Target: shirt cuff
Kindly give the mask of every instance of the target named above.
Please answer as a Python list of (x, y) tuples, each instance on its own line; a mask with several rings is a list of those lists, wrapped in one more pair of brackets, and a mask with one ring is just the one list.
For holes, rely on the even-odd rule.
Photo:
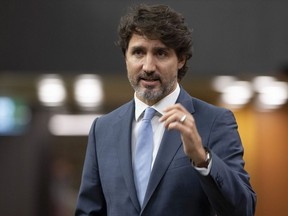
[(197, 167), (192, 163), (194, 162), (191, 163), (194, 168), (202, 175), (204, 176), (208, 176), (210, 172), (212, 164), (212, 157), (211, 160), (210, 160), (207, 168), (201, 168)]

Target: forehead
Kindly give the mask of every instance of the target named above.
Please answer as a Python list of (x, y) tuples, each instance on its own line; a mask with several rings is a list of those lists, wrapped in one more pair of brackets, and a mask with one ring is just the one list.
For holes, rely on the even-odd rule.
[(156, 47), (161, 48), (167, 48), (168, 50), (168, 47), (159, 40), (157, 39), (150, 39), (145, 36), (136, 34), (133, 34), (130, 40), (128, 45), (128, 49), (130, 48), (137, 47), (154, 48)]

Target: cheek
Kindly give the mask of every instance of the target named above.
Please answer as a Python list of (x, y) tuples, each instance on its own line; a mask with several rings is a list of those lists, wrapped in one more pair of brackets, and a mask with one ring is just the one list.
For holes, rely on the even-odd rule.
[(126, 63), (126, 68), (127, 74), (130, 80), (131, 79), (135, 79), (135, 78), (137, 74), (137, 70), (136, 70), (134, 65), (127, 62)]
[(136, 73), (141, 70), (141, 64), (137, 62), (129, 60), (126, 60), (126, 68), (129, 74), (130, 73)]
[(130, 72), (131, 68), (131, 64), (127, 59), (126, 62), (126, 67), (128, 74)]
[(126, 67), (127, 71), (129, 74), (132, 73), (133, 70), (133, 66), (128, 62), (126, 62)]
[(165, 70), (167, 74), (166, 75), (170, 77), (176, 77), (174, 76), (178, 74), (178, 67), (177, 63), (173, 62), (174, 63), (171, 63), (167, 65), (166, 66), (166, 70)]

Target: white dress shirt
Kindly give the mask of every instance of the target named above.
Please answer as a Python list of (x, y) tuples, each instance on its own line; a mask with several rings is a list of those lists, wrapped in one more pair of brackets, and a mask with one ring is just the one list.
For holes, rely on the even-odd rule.
[[(151, 166), (151, 170), (152, 170), (160, 145), (165, 130), (164, 123), (160, 122), (159, 121), (160, 117), (164, 114), (163, 110), (167, 107), (172, 105), (175, 104), (178, 97), (180, 93), (180, 88), (178, 83), (176, 89), (164, 98), (152, 106), (156, 111), (156, 113), (152, 119), (151, 121), (153, 133), (153, 141), (154, 141), (152, 161)], [(135, 153), (135, 147), (136, 143), (137, 135), (136, 136), (140, 123), (140, 122), (143, 117), (144, 111), (148, 106), (148, 105), (144, 103), (136, 97), (136, 94), (134, 94), (135, 106), (135, 118), (132, 125), (132, 163), (134, 163)], [(205, 168), (199, 168), (195, 167), (200, 173), (207, 176), (211, 168), (211, 160), (210, 163), (207, 169)]]

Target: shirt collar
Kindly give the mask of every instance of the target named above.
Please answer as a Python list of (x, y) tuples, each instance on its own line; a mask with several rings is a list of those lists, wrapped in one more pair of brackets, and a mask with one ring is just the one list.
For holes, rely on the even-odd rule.
[[(168, 95), (152, 106), (156, 111), (162, 115), (164, 114), (163, 110), (168, 106), (175, 104), (176, 101), (180, 93), (180, 88), (178, 82), (175, 90)], [(135, 118), (137, 122), (146, 108), (149, 107), (149, 106), (140, 100), (136, 97), (136, 93), (134, 93), (135, 107)]]

